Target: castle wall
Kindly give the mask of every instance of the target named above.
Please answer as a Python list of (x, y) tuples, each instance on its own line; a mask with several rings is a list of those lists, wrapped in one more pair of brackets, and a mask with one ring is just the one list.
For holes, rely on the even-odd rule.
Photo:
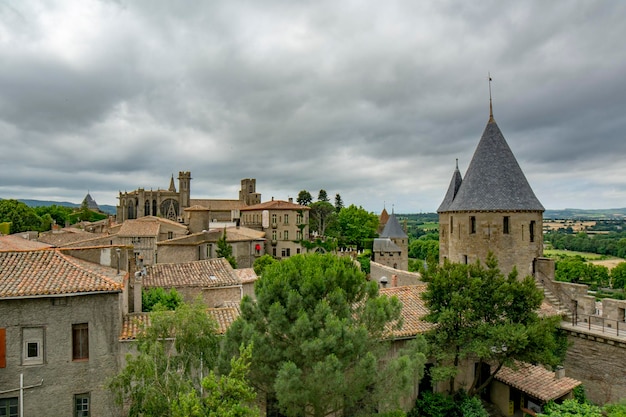
[[(440, 262), (446, 257), (451, 261), (457, 263), (473, 263), (478, 260), (484, 262), (489, 252), (493, 252), (497, 257), (500, 270), (507, 274), (516, 266), (520, 277), (533, 274), (533, 261), (541, 256), (543, 252), (542, 213), (538, 212), (445, 212), (440, 214)], [(504, 218), (508, 217), (508, 233), (505, 233)], [(534, 233), (529, 233), (534, 227)]]
[(595, 403), (602, 404), (609, 402), (615, 402), (622, 398), (626, 397), (626, 364), (624, 360), (626, 353), (626, 341), (608, 336), (601, 336), (586, 334), (582, 332), (569, 331), (568, 339), (570, 343), (564, 364), (567, 376), (582, 381), (588, 398)]

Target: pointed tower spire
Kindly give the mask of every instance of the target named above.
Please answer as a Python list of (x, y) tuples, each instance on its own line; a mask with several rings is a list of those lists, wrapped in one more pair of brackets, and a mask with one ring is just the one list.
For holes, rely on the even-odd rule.
[(488, 73), (489, 91), (489, 108), (490, 112), (489, 117), (489, 123), (495, 122), (493, 115), (492, 98), (491, 89), (491, 85), (492, 79), (490, 75), (490, 73)]
[(454, 200), (461, 185), (463, 180), (458, 166), (458, 158), (456, 158), (456, 166), (454, 171), (447, 191), (445, 197), (438, 209), (437, 212), (445, 212)]
[(174, 180), (173, 174), (172, 173), (169, 187), (169, 191), (176, 192), (176, 190)]

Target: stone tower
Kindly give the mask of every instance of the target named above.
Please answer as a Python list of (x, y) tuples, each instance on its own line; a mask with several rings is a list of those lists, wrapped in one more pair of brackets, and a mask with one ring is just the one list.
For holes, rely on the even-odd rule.
[(491, 113), (489, 120), (473, 156), (464, 178), (462, 178), (457, 165), (445, 197), (438, 210), (440, 227), (440, 263), (446, 259), (458, 263), (472, 263), (479, 259), (483, 264), (490, 250), (498, 259), (500, 269), (505, 273), (510, 272), (515, 265), (521, 277), (534, 273), (535, 259), (543, 255), (542, 218), (544, 208), (536, 197)]
[(239, 200), (243, 202), (246, 206), (250, 206), (262, 203), (261, 202), (261, 194), (256, 192), (256, 179), (251, 178), (241, 179), (241, 187), (239, 193)]
[(184, 171), (186, 172), (180, 171), (178, 178), (179, 182), (180, 204), (181, 210), (190, 206), (190, 187), (191, 175), (189, 171)]
[(408, 237), (403, 229), (393, 211), (389, 217), (382, 232), (379, 237), (382, 238), (388, 238), (401, 250), (399, 259), (395, 259), (391, 266), (397, 269), (408, 271)]

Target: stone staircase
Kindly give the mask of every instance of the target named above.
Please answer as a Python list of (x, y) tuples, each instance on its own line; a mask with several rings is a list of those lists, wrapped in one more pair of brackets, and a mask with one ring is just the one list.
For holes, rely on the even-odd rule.
[(546, 288), (545, 288), (543, 284), (537, 280), (535, 280), (536, 287), (543, 291), (544, 297), (544, 301), (548, 302), (552, 306), (560, 312), (563, 318), (563, 320), (570, 321), (572, 320), (572, 313), (569, 308), (565, 305), (552, 293)]

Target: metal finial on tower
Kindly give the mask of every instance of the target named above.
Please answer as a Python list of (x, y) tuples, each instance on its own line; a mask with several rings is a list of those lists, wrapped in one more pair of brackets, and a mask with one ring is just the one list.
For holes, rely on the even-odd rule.
[(489, 72), (488, 72), (489, 92), (489, 110), (490, 108), (489, 122), (494, 122), (493, 113), (492, 102), (491, 85), (492, 79)]
[(458, 166), (458, 158), (456, 158), (456, 169), (457, 171), (459, 167)]

